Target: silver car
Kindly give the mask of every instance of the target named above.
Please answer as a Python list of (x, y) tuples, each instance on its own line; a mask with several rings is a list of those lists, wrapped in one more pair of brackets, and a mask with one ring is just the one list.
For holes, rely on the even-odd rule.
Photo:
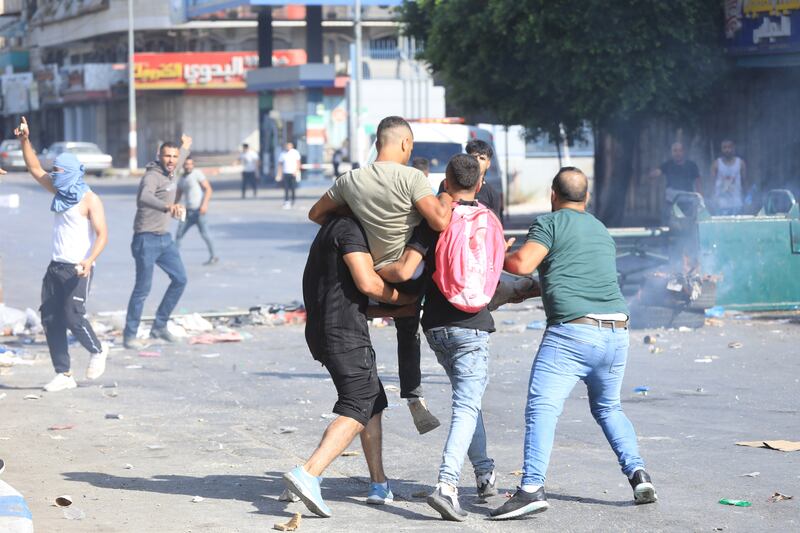
[(21, 170), (25, 171), (26, 167), (22, 153), (20, 142), (15, 139), (9, 139), (1, 141), (0, 146), (0, 167), (7, 171)]
[(74, 154), (85, 168), (85, 172), (100, 175), (107, 169), (111, 168), (112, 162), (112, 157), (108, 154), (103, 153), (97, 145), (93, 143), (83, 142), (56, 142), (42, 152), (39, 157), (42, 166), (47, 172), (51, 171), (53, 167), (53, 163), (57, 156), (64, 152), (69, 152)]

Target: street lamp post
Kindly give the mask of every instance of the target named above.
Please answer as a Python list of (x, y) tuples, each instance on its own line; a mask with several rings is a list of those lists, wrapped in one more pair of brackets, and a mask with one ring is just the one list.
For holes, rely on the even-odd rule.
[(134, 72), (134, 35), (133, 26), (134, 22), (133, 15), (133, 0), (128, 0), (128, 74), (129, 120), (129, 168), (132, 172), (138, 168), (137, 153), (137, 129), (136, 106), (135, 75)]

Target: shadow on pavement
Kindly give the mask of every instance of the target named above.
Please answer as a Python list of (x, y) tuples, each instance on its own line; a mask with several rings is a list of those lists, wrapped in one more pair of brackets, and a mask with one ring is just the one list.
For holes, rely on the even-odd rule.
[(595, 498), (552, 493), (548, 492), (547, 495), (548, 499), (581, 503), (593, 504), (617, 507), (632, 507), (636, 505), (633, 499), (620, 501), (600, 500)]

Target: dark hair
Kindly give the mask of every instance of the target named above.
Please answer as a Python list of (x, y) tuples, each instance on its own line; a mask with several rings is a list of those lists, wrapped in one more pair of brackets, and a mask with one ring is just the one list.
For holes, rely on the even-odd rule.
[(425, 173), (429, 172), (429, 159), (422, 157), (414, 157), (412, 163), (412, 167), (417, 169)]
[(247, 143), (243, 143), (242, 146), (243, 149), (247, 149), (249, 148), (249, 144)]
[(378, 126), (376, 136), (376, 147), (380, 150), (381, 147), (387, 143), (389, 131), (399, 128), (404, 128), (411, 131), (411, 127), (407, 121), (401, 117), (397, 116), (388, 116), (381, 120)]
[(494, 152), (490, 144), (482, 140), (478, 139), (473, 139), (468, 142), (466, 146), (465, 152), (470, 155), (485, 155), (490, 159), (494, 156)]
[(465, 154), (457, 154), (452, 157), (448, 163), (445, 174), (448, 182), (458, 190), (473, 190), (478, 183), (480, 175), (480, 167), (477, 159), (473, 156)]
[(187, 161), (192, 160), (193, 162), (193, 154), (191, 153), (189, 153), (184, 160), (184, 164)]
[[(552, 187), (559, 199), (571, 202), (585, 202), (588, 191), (588, 180), (585, 175), (579, 168), (573, 166), (561, 167), (553, 180)], [(575, 177), (576, 173), (580, 177)]]
[(169, 148), (180, 149), (178, 145), (176, 143), (169, 141), (162, 143), (159, 149), (159, 155), (163, 154), (164, 149)]

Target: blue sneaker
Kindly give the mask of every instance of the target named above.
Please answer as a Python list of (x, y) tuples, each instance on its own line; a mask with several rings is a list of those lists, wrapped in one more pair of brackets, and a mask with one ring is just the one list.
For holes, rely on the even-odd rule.
[(283, 475), (284, 479), (289, 490), (300, 498), (310, 511), (321, 517), (327, 518), (332, 516), (332, 512), (322, 499), (319, 479), (311, 475), (304, 470), (302, 466), (299, 466)]
[(379, 483), (371, 482), (369, 493), (366, 502), (369, 504), (378, 505), (382, 505), (386, 503), (391, 503), (394, 499), (393, 494), (390, 488), (387, 479), (386, 485)]

